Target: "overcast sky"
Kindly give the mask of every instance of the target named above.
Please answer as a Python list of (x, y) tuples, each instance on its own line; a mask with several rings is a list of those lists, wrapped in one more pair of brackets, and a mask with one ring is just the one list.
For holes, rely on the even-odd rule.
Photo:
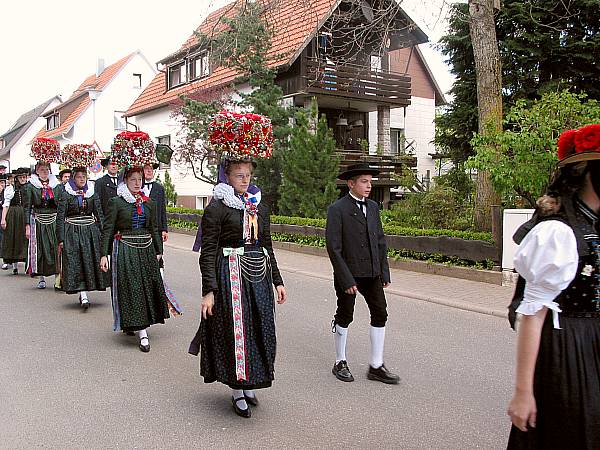
[[(4, 68), (0, 77), (0, 135), (8, 130), (20, 115), (55, 95), (61, 95), (65, 101), (77, 86), (88, 76), (94, 73), (98, 58), (104, 58), (107, 65), (138, 49), (153, 63), (178, 49), (209, 12), (231, 1), (229, 0), (182, 0), (175, 2), (152, 0), (103, 0), (99, 2), (88, 2), (84, 0), (22, 0), (3, 2), (0, 32), (0, 57)], [(443, 34), (445, 23), (439, 9), (440, 0), (404, 0), (403, 6), (434, 42)], [(430, 48), (422, 48), (442, 90), (446, 91), (451, 87), (452, 79), (439, 54)]]

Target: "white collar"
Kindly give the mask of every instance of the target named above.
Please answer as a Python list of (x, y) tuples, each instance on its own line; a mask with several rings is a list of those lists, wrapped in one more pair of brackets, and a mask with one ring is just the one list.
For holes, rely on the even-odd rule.
[[(94, 194), (94, 183), (93, 183), (89, 181), (86, 182), (87, 186), (87, 190), (85, 194), (85, 198), (91, 198)], [(73, 190), (69, 182), (68, 181), (65, 185), (65, 191), (71, 195), (75, 196), (78, 195), (76, 191)]]
[(364, 196), (362, 199), (358, 199), (355, 195), (352, 194), (352, 192), (349, 192), (349, 194), (354, 200), (362, 202), (364, 202), (362, 201), (366, 202), (366, 198)]
[[(225, 205), (232, 208), (241, 210), (245, 209), (245, 203), (236, 195), (232, 186), (228, 184), (224, 183), (220, 183), (215, 186), (213, 192), (213, 196), (218, 199), (223, 201)], [(247, 193), (248, 198), (255, 198), (256, 200), (255, 204), (257, 207), (261, 200), (261, 192), (260, 190), (255, 194)]]
[[(33, 174), (30, 178), (30, 183), (35, 187), (39, 189), (43, 188), (42, 183), (39, 179), (38, 175), (37, 174)], [(51, 174), (49, 174), (48, 183), (49, 181), (49, 187), (53, 189), (60, 184), (60, 183), (55, 175)]]
[(119, 196), (129, 203), (133, 204), (136, 200), (134, 195), (130, 192), (126, 184), (122, 182), (118, 185), (117, 190), (117, 196)]

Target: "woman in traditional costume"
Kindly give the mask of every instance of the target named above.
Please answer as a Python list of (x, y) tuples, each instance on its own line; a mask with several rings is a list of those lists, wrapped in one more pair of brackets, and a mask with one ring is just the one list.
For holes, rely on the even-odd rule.
[[(201, 221), (202, 239), (200, 266), (202, 277), (202, 315), (200, 327), (189, 352), (195, 354), (201, 344), (201, 374), (206, 384), (218, 381), (232, 388), (232, 402), (234, 410), (240, 417), (251, 417), (251, 406), (259, 405), (254, 389), (269, 388), (274, 378), (274, 366), (276, 350), (274, 285), (277, 292), (277, 302), (282, 305), (286, 299), (286, 293), (273, 251), (270, 233), (270, 216), (268, 207), (262, 202), (260, 190), (250, 185), (253, 163), (234, 147), (228, 146), (230, 155), (222, 164), (224, 180), (215, 187), (213, 200), (205, 210)], [(222, 113), (215, 121), (233, 122), (233, 128), (239, 127), (239, 131), (232, 141), (240, 142), (247, 137), (251, 155), (269, 157), (273, 138), (269, 120), (261, 116)], [(213, 138), (213, 145), (219, 147)]]
[(26, 209), (26, 215), (29, 221), (26, 227), (26, 232), (29, 242), (27, 273), (32, 277), (39, 277), (37, 289), (45, 289), (46, 285), (45, 277), (55, 275), (57, 271), (57, 251), (56, 222), (58, 201), (53, 190), (61, 184), (58, 179), (51, 173), (50, 164), (60, 162), (60, 150), (58, 142), (54, 140), (37, 138), (32, 144), (32, 155), (37, 161), (34, 174), (30, 177)]
[(59, 250), (61, 257), (61, 275), (62, 289), (68, 294), (79, 293), (79, 302), (85, 312), (90, 305), (87, 293), (91, 291), (105, 291), (110, 284), (110, 280), (108, 274), (100, 270), (100, 263), (102, 252), (101, 232), (103, 219), (99, 197), (94, 191), (94, 184), (88, 181), (87, 165), (82, 167), (73, 167), (72, 176), (65, 184), (65, 190), (59, 202), (57, 218), (57, 234)]
[(150, 325), (162, 323), (169, 317), (170, 300), (166, 294), (158, 263), (163, 253), (162, 239), (156, 223), (156, 204), (142, 192), (144, 157), (151, 158), (152, 143), (146, 133), (138, 132), (126, 132), (120, 134), (114, 141), (112, 159), (122, 165), (130, 164), (124, 171), (123, 182), (117, 187), (117, 196), (109, 200), (102, 236), (103, 244), (102, 248), (101, 269), (106, 272), (109, 267), (108, 256), (111, 255), (112, 283), (113, 327), (115, 331), (138, 332), (140, 351), (149, 352), (150, 346), (147, 330)]
[(520, 244), (515, 256), (515, 269), (521, 274), (510, 310), (519, 314), (515, 389), (508, 410), (513, 424), (508, 444), (508, 449), (600, 449), (600, 239), (598, 227), (600, 223), (600, 123), (564, 132), (559, 139), (559, 164), (546, 195), (539, 200), (534, 218), (519, 229), (514, 239)]
[(4, 231), (2, 243), (2, 249), (3, 263), (12, 267), (14, 276), (18, 274), (18, 262), (26, 263), (27, 259), (28, 240), (26, 234), (26, 218), (24, 206), (26, 201), (28, 185), (27, 180), (29, 172), (29, 168), (20, 168), (12, 172), (14, 173), (13, 183), (7, 185), (4, 194), (1, 225)]

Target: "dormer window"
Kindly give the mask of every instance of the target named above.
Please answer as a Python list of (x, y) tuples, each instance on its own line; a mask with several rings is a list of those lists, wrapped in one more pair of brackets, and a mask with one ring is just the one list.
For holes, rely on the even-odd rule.
[(46, 118), (46, 130), (49, 131), (54, 129), (58, 127), (59, 125), (59, 113), (54, 113)]
[(168, 88), (170, 89), (179, 86), (187, 82), (186, 66), (183, 61), (168, 67)]
[(209, 56), (207, 52), (205, 52), (194, 56), (189, 59), (188, 64), (188, 69), (189, 79), (193, 80), (205, 77), (210, 75), (210, 65)]

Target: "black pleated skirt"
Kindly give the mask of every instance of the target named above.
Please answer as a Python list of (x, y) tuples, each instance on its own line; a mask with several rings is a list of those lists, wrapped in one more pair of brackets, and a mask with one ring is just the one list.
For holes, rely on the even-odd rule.
[(600, 318), (577, 318), (560, 315), (560, 329), (553, 329), (552, 312), (548, 312), (543, 328), (534, 381), (534, 391), (537, 407), (537, 427), (524, 432), (513, 426), (509, 438), (508, 449), (567, 449), (571, 450), (600, 449)]

